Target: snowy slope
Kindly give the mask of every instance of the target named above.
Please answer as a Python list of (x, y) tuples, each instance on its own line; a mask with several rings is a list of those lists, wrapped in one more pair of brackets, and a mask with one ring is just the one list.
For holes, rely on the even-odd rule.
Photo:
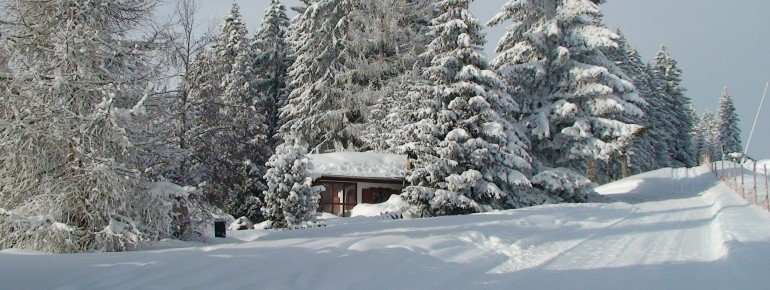
[(607, 204), (573, 204), (549, 205), (494, 213), (413, 220), (385, 220), (362, 217), (329, 220), (326, 228), (278, 232), (257, 230), (237, 232), (230, 238), (209, 245), (172, 242), (155, 246), (171, 248), (123, 253), (64, 255), (39, 254), (8, 250), (0, 252), (0, 289), (80, 288), (167, 288), (367, 289), (536, 289), (759, 289), (767, 287), (766, 270), (770, 264), (770, 215), (747, 203), (714, 178), (705, 168), (654, 171), (600, 187), (600, 192), (622, 202)]

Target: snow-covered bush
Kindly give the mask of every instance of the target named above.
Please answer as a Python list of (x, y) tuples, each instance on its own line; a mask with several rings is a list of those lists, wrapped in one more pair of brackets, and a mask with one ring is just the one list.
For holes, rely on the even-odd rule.
[(265, 176), (268, 188), (264, 193), (264, 205), (262, 209), (263, 215), (268, 222), (266, 228), (287, 229), (309, 227), (315, 220), (322, 186), (313, 186), (313, 178), (308, 174), (307, 144), (295, 137), (287, 136), (282, 144), (277, 147), (275, 153), (266, 164), (269, 168)]
[(214, 220), (213, 214), (217, 211), (209, 206), (204, 200), (202, 192), (197, 188), (186, 186), (183, 187), (167, 181), (147, 183), (151, 195), (161, 201), (164, 207), (170, 228), (168, 230), (172, 237), (182, 240), (193, 241), (198, 241), (205, 240), (207, 234), (207, 230)]

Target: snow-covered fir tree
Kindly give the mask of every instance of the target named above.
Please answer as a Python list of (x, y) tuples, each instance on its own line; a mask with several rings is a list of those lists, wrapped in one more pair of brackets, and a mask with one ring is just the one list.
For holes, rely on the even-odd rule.
[(636, 88), (641, 98), (646, 102), (638, 107), (646, 113), (641, 115), (620, 116), (622, 121), (643, 126), (646, 128), (640, 131), (638, 138), (629, 138), (629, 147), (621, 150), (615, 161), (607, 165), (606, 179), (615, 179), (626, 176), (631, 173), (640, 173), (660, 168), (660, 160), (667, 158), (667, 151), (663, 150), (663, 155), (658, 152), (667, 145), (660, 132), (669, 128), (660, 127), (659, 121), (652, 119), (660, 115), (660, 105), (655, 98), (655, 94), (647, 74), (646, 65), (636, 49), (630, 45), (626, 38), (618, 31), (617, 47), (607, 47), (602, 50), (608, 58), (616, 64), (625, 74), (624, 78), (630, 79)]
[(645, 110), (645, 114), (650, 125), (650, 133), (655, 141), (654, 144), (656, 160), (654, 169), (671, 167), (673, 163), (671, 144), (669, 140), (671, 140), (675, 130), (672, 130), (674, 122), (669, 114), (668, 107), (668, 101), (669, 97), (665, 91), (666, 83), (658, 77), (654, 68), (648, 63), (642, 72), (645, 85), (640, 88), (640, 92), (648, 105)]
[(697, 111), (693, 106), (689, 110), (692, 119), (695, 125), (691, 134), (691, 138), (693, 142), (693, 146), (695, 149), (696, 157), (696, 161), (698, 166), (706, 153), (705, 128), (700, 127), (703, 123)]
[(219, 96), (218, 125), (219, 129), (213, 136), (221, 151), (211, 153), (218, 153), (216, 165), (217, 178), (211, 180), (211, 189), (226, 194), (225, 209), (232, 215), (238, 217), (245, 216), (255, 222), (261, 221), (261, 203), (258, 197), (265, 188), (261, 179), (266, 170), (264, 164), (272, 153), (268, 135), (268, 129), (263, 100), (256, 84), (256, 73), (254, 69), (254, 55), (248, 45), (247, 32), (239, 11), (238, 5), (234, 3), (224, 23), (221, 34), (213, 49), (219, 66), (229, 70), (222, 80), (222, 91)]
[(717, 121), (715, 116), (710, 109), (706, 109), (700, 119), (700, 123), (698, 127), (702, 133), (704, 137), (704, 154), (712, 161), (721, 160), (721, 149), (719, 145), (719, 138)]
[(148, 140), (129, 131), (134, 124), (124, 124), (130, 116), (141, 113), (144, 87), (150, 82), (143, 60), (146, 55), (146, 42), (127, 39), (133, 30), (151, 17), (151, 11), (157, 1), (80, 1), (41, 1), (15, 0), (3, 5), (4, 36), (8, 37), (9, 61), (14, 79), (9, 85), (14, 93), (2, 95), (0, 141), (0, 229), (0, 248), (17, 247), (53, 252), (119, 251), (133, 248), (141, 243), (168, 236), (170, 218), (164, 206), (147, 191), (136, 145), (145, 144)]
[(672, 132), (669, 144), (670, 154), (673, 161), (672, 167), (691, 167), (696, 165), (697, 158), (697, 154), (693, 145), (692, 134), (695, 125), (691, 117), (690, 110), (692, 105), (690, 98), (684, 94), (685, 90), (681, 85), (681, 78), (682, 72), (678, 65), (677, 61), (672, 57), (670, 51), (663, 45), (653, 61), (653, 67), (655, 71), (656, 77), (663, 81), (664, 86), (663, 89), (667, 98), (665, 101), (668, 116), (672, 124), (671, 128)]
[(230, 72), (223, 81), (224, 90), (220, 98), (221, 104), (219, 113), (221, 130), (213, 136), (223, 149), (220, 156), (221, 160), (216, 168), (220, 173), (220, 179), (212, 180), (213, 189), (227, 193), (226, 210), (232, 215), (238, 217), (247, 216), (251, 221), (258, 222), (262, 220), (260, 208), (261, 204), (259, 197), (265, 188), (262, 178), (266, 170), (264, 164), (272, 153), (271, 143), (269, 142), (267, 121), (264, 115), (264, 103), (254, 84), (253, 55), (244, 49), (235, 59)]
[(588, 192), (581, 174), (595, 176), (600, 162), (608, 162), (620, 149), (627, 139), (636, 135), (641, 126), (623, 122), (621, 116), (639, 116), (643, 112), (636, 106), (644, 103), (629, 80), (623, 78), (623, 74), (600, 50), (607, 47), (615, 47), (618, 36), (600, 23), (601, 12), (595, 1), (583, 0), (564, 1), (560, 0), (533, 1), (529, 0), (508, 1), (488, 25), (495, 26), (509, 20), (513, 22), (499, 42), (497, 49), (498, 55), (492, 62), (493, 67), (506, 77), (511, 85), (510, 91), (523, 107), (524, 118), (523, 122), (533, 144), (531, 153), (535, 158), (540, 176), (533, 177), (533, 181), (553, 180), (553, 176), (559, 175), (560, 184), (573, 180), (572, 184), (559, 187), (535, 184), (566, 201), (585, 201)]
[(304, 9), (304, 13), (292, 20), (289, 39), (292, 45), (293, 63), (289, 70), (291, 92), (286, 106), (281, 109), (281, 116), (287, 121), (282, 126), (281, 132), (297, 131), (309, 145), (312, 152), (365, 149), (370, 146), (362, 135), (369, 133), (373, 109), (390, 86), (390, 81), (410, 69), (414, 63), (413, 58), (404, 56), (414, 45), (409, 29), (405, 29), (411, 17), (403, 16), (414, 14), (409, 9), (421, 1), (395, 0), (322, 0), (313, 2)]
[(254, 54), (250, 47), (246, 29), (240, 14), (239, 6), (234, 3), (221, 28), (221, 32), (215, 40), (210, 51), (203, 52), (196, 57), (192, 72), (187, 79), (191, 85), (191, 96), (197, 104), (196, 119), (193, 142), (196, 178), (212, 204), (225, 208), (229, 214), (237, 217), (246, 216), (251, 220), (258, 222), (262, 220), (259, 197), (264, 189), (262, 178), (266, 169), (264, 164), (272, 153), (267, 121), (265, 114), (265, 101), (257, 86), (257, 73), (254, 66)]
[[(209, 153), (218, 151), (218, 144), (211, 136), (219, 129), (217, 123), (219, 118), (217, 100), (220, 89), (221, 78), (215, 69), (216, 64), (213, 55), (205, 50), (196, 53), (189, 72), (183, 77), (182, 84), (189, 92), (189, 99), (194, 106), (191, 110), (189, 130), (186, 134), (190, 148), (189, 169), (186, 175), (189, 182), (195, 185), (205, 184), (208, 178), (216, 174), (212, 166), (216, 156)], [(224, 203), (222, 195), (212, 191), (205, 191), (206, 198), (210, 203), (220, 206)]]
[[(264, 96), (263, 105), (268, 127), (268, 137), (276, 138), (280, 121), (278, 110), (286, 104), (288, 96), (287, 85), (287, 72), (291, 62), (289, 55), (289, 45), (286, 38), (289, 22), (284, 5), (278, 0), (271, 0), (269, 5), (264, 14), (262, 23), (254, 36), (251, 46), (254, 53), (254, 66), (257, 77), (256, 83), (257, 89)], [(271, 144), (280, 140), (271, 139)]]
[(734, 105), (732, 97), (729, 92), (729, 90), (725, 87), (722, 95), (719, 101), (717, 116), (718, 144), (726, 154), (737, 152), (742, 152), (741, 137), (740, 138), (741, 131), (739, 125), (740, 121)]
[[(378, 74), (386, 73), (380, 85), (362, 87), (362, 93), (369, 94), (375, 99), (366, 124), (359, 130), (359, 135), (367, 149), (379, 151), (398, 152), (399, 146), (409, 142), (402, 133), (402, 128), (406, 125), (414, 122), (415, 103), (410, 100), (410, 94), (416, 86), (422, 86), (425, 82), (421, 71), (430, 64), (430, 59), (424, 53), (431, 39), (429, 32), (430, 23), (434, 10), (430, 0), (411, 1), (389, 0), (383, 1), (382, 18), (379, 25), (374, 25), (367, 29), (379, 31), (374, 33), (378, 38), (378, 43), (368, 45), (368, 53), (374, 60), (370, 66), (381, 67)], [(365, 35), (373, 33), (359, 33), (359, 35)]]
[(324, 187), (313, 185), (313, 180), (308, 171), (308, 160), (306, 156), (308, 144), (287, 133), (284, 137), (284, 142), (277, 147), (274, 154), (267, 163), (268, 169), (264, 177), (267, 183), (267, 188), (264, 192), (264, 205), (261, 210), (268, 223), (268, 228), (281, 229), (286, 228), (290, 229), (302, 226), (314, 221), (320, 198), (320, 193)]
[(468, 9), (469, 0), (445, 0), (436, 2), (437, 15), (432, 21), (430, 34), (433, 38), (426, 53), (431, 59), (431, 64), (425, 71), (429, 86), (416, 93), (423, 94), (420, 111), (425, 118), (407, 127), (408, 133), (420, 136), (412, 143), (405, 145), (416, 157), (414, 164), (415, 168), (408, 173), (407, 179), (411, 184), (401, 195), (413, 206), (412, 211), (420, 216), (462, 214), (527, 205), (534, 202), (529, 194), (530, 182), (524, 173), (531, 170), (525, 144), (510, 115), (518, 110), (518, 106), (505, 91), (506, 83), (491, 69), (480, 51), (485, 42), (482, 27)]
[(282, 133), (293, 131), (310, 144), (311, 151), (318, 152), (348, 148), (354, 148), (359, 146), (349, 129), (350, 124), (363, 124), (363, 113), (369, 103), (366, 96), (347, 94), (343, 89), (343, 83), (337, 79), (343, 72), (347, 61), (353, 52), (345, 49), (345, 41), (351, 37), (346, 31), (353, 19), (349, 17), (357, 0), (319, 0), (309, 5), (302, 14), (295, 19), (291, 26), (291, 40), (294, 62), (289, 71), (291, 81), (289, 85), (291, 91), (287, 104), (281, 110), (281, 116), (287, 121), (282, 126)]

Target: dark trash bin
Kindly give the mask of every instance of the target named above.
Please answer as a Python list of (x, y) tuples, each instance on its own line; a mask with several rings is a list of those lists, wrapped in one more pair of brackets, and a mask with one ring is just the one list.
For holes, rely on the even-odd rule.
[(222, 220), (219, 220), (215, 221), (215, 237), (220, 238), (225, 238), (226, 236), (226, 221)]

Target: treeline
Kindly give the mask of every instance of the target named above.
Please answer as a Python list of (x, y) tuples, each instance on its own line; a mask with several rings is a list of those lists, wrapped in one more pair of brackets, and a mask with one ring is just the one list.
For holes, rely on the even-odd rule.
[[(160, 1), (48, 1), (14, 0), (2, 3), (2, 105), (0, 113), (0, 248), (19, 247), (55, 252), (118, 251), (163, 238), (200, 239), (212, 216), (246, 217), (254, 222), (269, 221), (272, 228), (294, 228), (314, 221), (319, 189), (308, 175), (306, 153), (371, 150), (403, 154), (413, 159), (403, 196), (413, 217), (463, 214), (528, 206), (549, 202), (585, 202), (591, 197), (593, 185), (657, 168), (695, 166), (702, 156), (734, 151), (737, 116), (726, 108), (716, 123), (707, 113), (700, 122), (681, 84), (681, 71), (666, 47), (648, 64), (620, 34), (601, 24), (600, 1), (580, 0), (510, 1), (485, 25), (470, 13), (468, 0), (305, 0), (292, 20), (279, 0), (271, 0), (260, 25), (250, 34), (235, 3), (217, 30), (199, 37), (194, 1), (179, 1), (173, 23), (156, 23), (151, 14)], [(492, 60), (480, 53), (486, 42), (483, 26), (508, 26)]]

